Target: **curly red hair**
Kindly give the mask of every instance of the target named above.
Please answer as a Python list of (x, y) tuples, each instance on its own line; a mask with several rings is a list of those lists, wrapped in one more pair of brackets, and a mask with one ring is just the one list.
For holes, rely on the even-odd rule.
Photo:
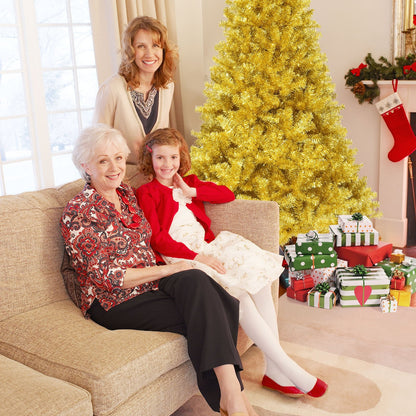
[(188, 145), (182, 135), (178, 130), (171, 128), (163, 128), (161, 129), (157, 129), (146, 136), (139, 152), (139, 169), (147, 176), (154, 176), (155, 172), (153, 168), (152, 159), (152, 148), (156, 145), (163, 145), (178, 146), (180, 155), (180, 166), (178, 172), (182, 177), (191, 169), (191, 160)]

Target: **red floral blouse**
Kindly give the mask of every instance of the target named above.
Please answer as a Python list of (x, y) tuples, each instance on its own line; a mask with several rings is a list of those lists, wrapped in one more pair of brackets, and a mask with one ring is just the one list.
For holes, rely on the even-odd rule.
[[(151, 228), (138, 205), (133, 191), (129, 186), (122, 184), (118, 189), (122, 210), (121, 215), (116, 210), (114, 205), (105, 199), (87, 183), (83, 191), (78, 194), (67, 204), (61, 219), (61, 230), (64, 240), (65, 246), (77, 275), (81, 289), (81, 309), (85, 316), (94, 300), (98, 300), (103, 308), (107, 310), (127, 300), (150, 290), (158, 290), (158, 280), (143, 284), (133, 288), (123, 289), (125, 270), (129, 268), (154, 266), (156, 262), (154, 253), (150, 247)], [(133, 221), (133, 214), (135, 223), (133, 228), (128, 228)]]

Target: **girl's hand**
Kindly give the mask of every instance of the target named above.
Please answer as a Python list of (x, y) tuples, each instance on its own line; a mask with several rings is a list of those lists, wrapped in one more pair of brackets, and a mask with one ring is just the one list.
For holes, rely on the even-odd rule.
[(225, 274), (226, 270), (224, 266), (217, 258), (200, 253), (193, 259), (209, 266), (219, 273), (221, 274)]
[(196, 189), (188, 186), (183, 179), (178, 173), (176, 173), (173, 178), (173, 183), (174, 187), (181, 189), (185, 197), (187, 197), (191, 198), (196, 197)]

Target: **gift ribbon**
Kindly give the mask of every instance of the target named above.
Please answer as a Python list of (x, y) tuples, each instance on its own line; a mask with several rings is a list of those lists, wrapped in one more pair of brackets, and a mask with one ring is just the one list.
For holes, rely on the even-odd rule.
[(307, 240), (312, 241), (317, 241), (319, 240), (319, 236), (317, 232), (315, 230), (311, 230), (305, 235), (307, 239)]
[(362, 279), (362, 289), (363, 287), (362, 296), (362, 301), (361, 306), (363, 306), (365, 302), (365, 278), (363, 274)]
[(357, 222), (357, 232), (359, 232), (359, 222), (363, 220), (363, 215), (360, 213), (354, 213), (351, 218), (351, 220), (353, 220)]

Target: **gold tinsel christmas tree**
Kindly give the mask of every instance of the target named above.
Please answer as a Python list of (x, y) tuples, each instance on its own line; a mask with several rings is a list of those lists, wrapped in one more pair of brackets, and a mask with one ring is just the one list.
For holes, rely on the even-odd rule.
[(328, 225), (337, 223), (337, 214), (361, 213), (371, 218), (377, 214), (376, 196), (366, 184), (366, 178), (359, 178), (360, 166), (353, 161), (355, 153), (340, 121), (340, 107), (335, 100), (334, 88), (326, 64), (326, 59), (319, 48), (317, 25), (313, 20), (309, 0), (227, 0), (223, 23), (225, 39), (216, 46), (217, 54), (214, 65), (211, 69), (211, 79), (204, 90), (207, 100), (200, 109), (202, 120), (201, 130), (194, 135), (198, 138), (191, 148), (193, 172), (203, 179), (226, 185), (233, 190), (238, 198), (277, 201), (280, 206), (281, 243), (285, 244), (291, 236), (314, 229), (320, 232), (329, 232)]

